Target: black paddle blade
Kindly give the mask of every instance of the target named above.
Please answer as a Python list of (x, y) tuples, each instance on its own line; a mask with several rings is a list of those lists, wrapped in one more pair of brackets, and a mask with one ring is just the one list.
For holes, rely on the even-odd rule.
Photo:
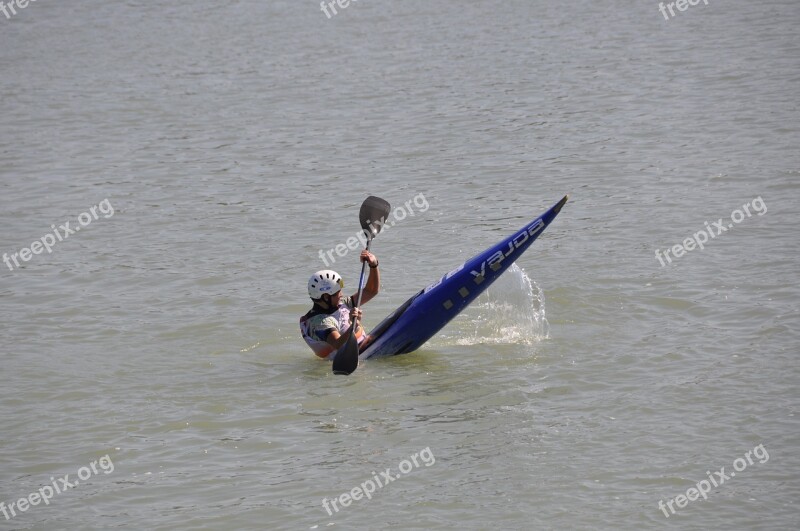
[(375, 196), (369, 196), (362, 204), (359, 215), (360, 224), (368, 239), (374, 238), (380, 231), (383, 225), (387, 220), (391, 209), (390, 204), (385, 200)]
[[(363, 203), (360, 209), (359, 218), (361, 226), (368, 240), (367, 245), (367, 251), (371, 241), (380, 231), (383, 225), (387, 221), (391, 207), (388, 202), (375, 196), (369, 196)], [(348, 375), (355, 371), (358, 366), (359, 358), (359, 351), (358, 342), (354, 332), (355, 322), (350, 327), (347, 341), (337, 352), (334, 358), (332, 370), (334, 374), (343, 375)], [(366, 263), (362, 263), (361, 276), (359, 282), (359, 288), (356, 303), (360, 300), (363, 279)]]
[(347, 342), (338, 351), (333, 361), (333, 373), (339, 375), (348, 375), (355, 371), (358, 365), (359, 357), (358, 359), (359, 352), (358, 343), (354, 333), (350, 331)]

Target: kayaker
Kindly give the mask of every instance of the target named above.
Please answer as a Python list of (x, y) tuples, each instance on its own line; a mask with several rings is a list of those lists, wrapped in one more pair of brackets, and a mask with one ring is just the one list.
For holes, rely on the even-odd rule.
[[(356, 336), (360, 345), (367, 337), (360, 322), (362, 314), (360, 308), (354, 307), (355, 293), (351, 296), (343, 296), (341, 291), (344, 286), (343, 278), (333, 270), (320, 270), (312, 275), (308, 283), (308, 293), (313, 302), (313, 307), (300, 320), (301, 333), (305, 341), (318, 357), (327, 358), (346, 342), (346, 334), (353, 321), (357, 321)], [(361, 296), (360, 305), (368, 302), (379, 293), (380, 278), (378, 257), (366, 250), (362, 250), (359, 261), (367, 263), (370, 269), (369, 275)]]

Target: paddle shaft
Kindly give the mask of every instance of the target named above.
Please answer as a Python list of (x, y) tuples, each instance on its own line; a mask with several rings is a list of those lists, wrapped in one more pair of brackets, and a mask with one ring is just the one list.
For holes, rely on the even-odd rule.
[[(364, 277), (365, 269), (367, 265), (366, 261), (362, 263), (362, 267), (360, 275), (357, 296), (354, 302), (354, 308), (357, 308), (359, 306), (362, 294), (363, 288)], [(368, 238), (366, 246), (366, 250), (369, 251), (372, 238)]]

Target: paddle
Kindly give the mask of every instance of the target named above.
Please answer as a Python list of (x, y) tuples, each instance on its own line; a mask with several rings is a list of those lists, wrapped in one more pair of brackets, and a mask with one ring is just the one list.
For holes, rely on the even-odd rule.
[[(380, 232), (382, 225), (387, 219), (391, 208), (389, 202), (374, 196), (369, 196), (362, 204), (359, 215), (360, 224), (367, 238), (366, 250), (369, 251), (372, 239)], [(355, 371), (358, 365), (359, 348), (355, 333), (356, 323), (352, 323), (347, 333), (348, 335), (346, 342), (337, 352), (333, 361), (333, 373), (339, 375), (348, 375)], [(354, 307), (358, 307), (361, 299), (366, 262), (363, 262)]]

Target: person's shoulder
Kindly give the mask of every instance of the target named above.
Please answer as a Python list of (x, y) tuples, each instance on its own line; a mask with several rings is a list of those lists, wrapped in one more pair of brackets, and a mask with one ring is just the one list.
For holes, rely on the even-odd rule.
[(328, 327), (333, 326), (335, 327), (338, 323), (337, 319), (333, 316), (329, 314), (320, 314), (318, 317), (317, 324), (322, 327)]

